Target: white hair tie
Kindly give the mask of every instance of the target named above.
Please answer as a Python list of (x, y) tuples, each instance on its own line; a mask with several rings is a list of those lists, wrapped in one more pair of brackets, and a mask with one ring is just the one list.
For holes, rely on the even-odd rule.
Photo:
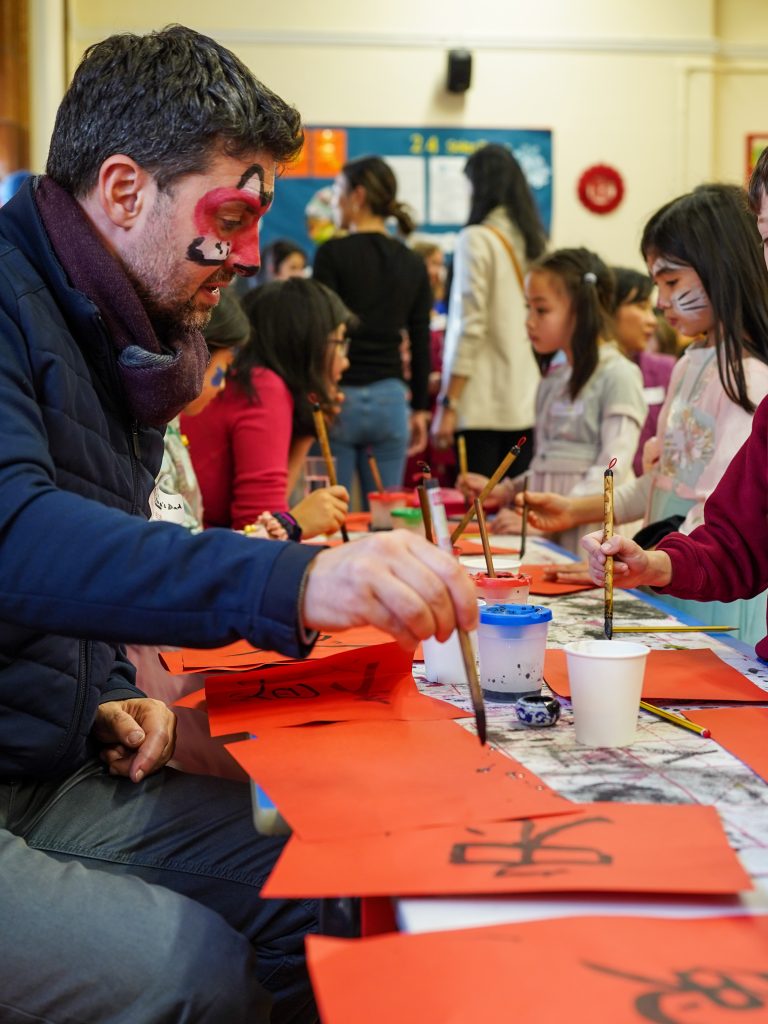
[(584, 283), (593, 285), (597, 284), (597, 276), (593, 272), (589, 271), (583, 275), (583, 279)]

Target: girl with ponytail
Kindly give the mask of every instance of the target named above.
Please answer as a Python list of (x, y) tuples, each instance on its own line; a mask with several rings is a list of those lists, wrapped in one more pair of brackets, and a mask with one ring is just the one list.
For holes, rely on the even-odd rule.
[[(314, 277), (335, 291), (358, 318), (358, 323), (350, 332), (349, 367), (342, 380), (345, 403), (330, 432), (340, 483), (350, 488), (356, 472), (359, 476), (363, 497), (375, 487), (369, 466), (369, 454), (375, 455), (385, 488), (401, 487), (407, 454), (416, 454), (426, 447), (429, 404), (429, 332), (432, 296), (424, 260), (388, 231), (388, 220), (395, 219), (401, 236), (406, 236), (416, 227), (408, 208), (397, 199), (397, 181), (390, 166), (378, 156), (368, 156), (347, 163), (335, 182), (332, 201), (337, 224), (349, 234), (327, 241), (319, 247), (314, 264)], [(410, 346), (410, 380), (405, 384), (402, 354), (403, 336), (407, 333)]]
[[(621, 354), (612, 340), (613, 274), (597, 255), (584, 248), (557, 250), (534, 263), (525, 279), (528, 336), (543, 374), (536, 396), (534, 457), (531, 464), (530, 489), (566, 495), (589, 494), (602, 487), (603, 472), (614, 457), (617, 461), (614, 472), (617, 483), (633, 478), (632, 462), (647, 411), (640, 370)], [(503, 506), (511, 505), (522, 482), (520, 476), (504, 480), (490, 496)], [(575, 553), (583, 529), (565, 531), (552, 539)], [(503, 532), (521, 521), (516, 513), (502, 510), (493, 525), (496, 532)], [(461, 479), (470, 494), (479, 493), (487, 478), (469, 473)]]

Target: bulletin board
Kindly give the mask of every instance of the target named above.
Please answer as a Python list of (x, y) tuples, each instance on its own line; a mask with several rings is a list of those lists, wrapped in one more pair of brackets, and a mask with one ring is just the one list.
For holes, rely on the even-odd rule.
[(487, 143), (506, 145), (513, 151), (529, 182), (546, 231), (550, 233), (552, 214), (552, 132), (545, 129), (495, 129), (390, 127), (332, 127), (307, 126), (305, 146), (298, 160), (285, 170), (277, 183), (275, 201), (263, 224), (263, 244), (277, 237), (288, 237), (304, 245), (311, 253), (313, 248), (305, 229), (304, 208), (318, 190), (331, 184), (343, 165), (349, 160), (365, 155), (380, 155), (391, 165), (398, 179), (398, 198), (415, 209), (419, 233), (444, 234), (456, 233), (466, 222), (469, 205), (469, 192), (463, 170), (467, 157)]

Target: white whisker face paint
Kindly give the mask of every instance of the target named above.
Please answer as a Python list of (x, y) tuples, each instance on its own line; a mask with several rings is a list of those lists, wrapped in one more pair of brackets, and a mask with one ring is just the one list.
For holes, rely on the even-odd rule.
[(690, 336), (709, 333), (714, 325), (713, 310), (708, 296), (700, 278), (692, 266), (669, 256), (661, 255), (649, 260), (648, 269), (658, 289), (657, 305), (671, 325), (685, 335)]

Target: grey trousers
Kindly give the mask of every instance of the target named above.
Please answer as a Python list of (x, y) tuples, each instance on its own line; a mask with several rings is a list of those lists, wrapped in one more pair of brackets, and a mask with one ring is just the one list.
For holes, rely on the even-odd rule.
[(304, 935), (316, 929), (317, 907), (312, 901), (261, 900), (258, 894), (285, 840), (257, 835), (251, 822), (249, 793), (246, 784), (166, 769), (138, 784), (109, 776), (96, 761), (60, 783), (0, 783), (0, 1021), (4, 1024), (225, 1024), (317, 1021), (304, 961)]

